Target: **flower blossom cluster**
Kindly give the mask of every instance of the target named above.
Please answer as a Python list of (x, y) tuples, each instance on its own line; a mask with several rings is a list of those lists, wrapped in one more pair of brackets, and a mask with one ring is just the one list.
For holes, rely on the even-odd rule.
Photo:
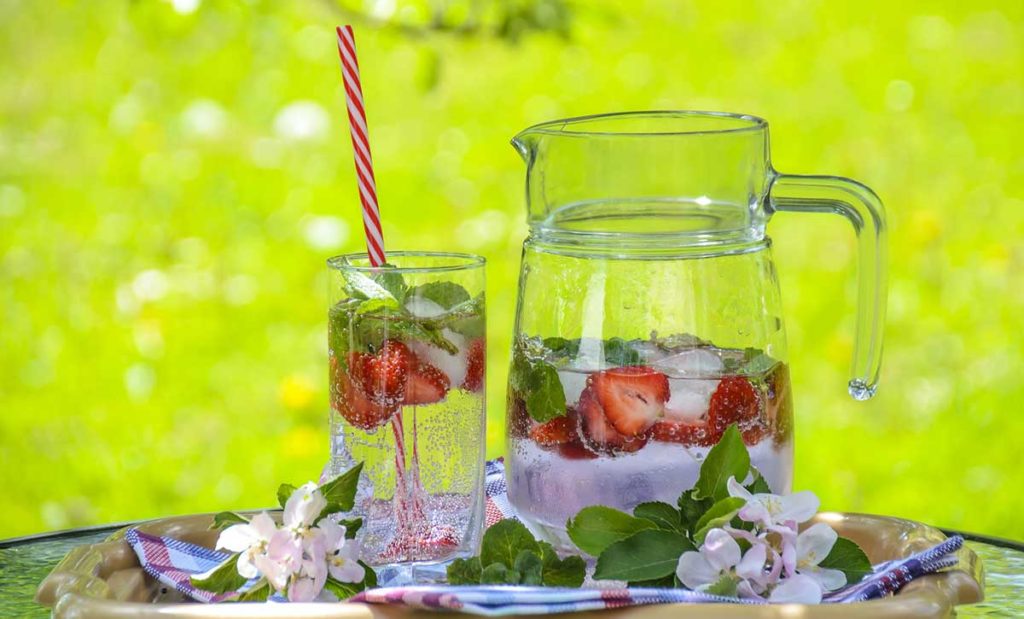
[(357, 583), (363, 580), (365, 573), (364, 567), (358, 563), (360, 547), (357, 541), (346, 539), (346, 527), (319, 516), (327, 505), (327, 501), (316, 484), (310, 482), (296, 489), (286, 502), (280, 527), (266, 512), (254, 516), (249, 523), (233, 525), (221, 532), (216, 547), (238, 553), (237, 572), (246, 579), (265, 578), (273, 589), (293, 602), (336, 601), (335, 596), (325, 589), (328, 577), (344, 583)]
[(837, 533), (825, 523), (817, 523), (799, 532), (799, 525), (808, 521), (817, 513), (820, 504), (813, 492), (805, 491), (788, 495), (752, 494), (733, 478), (728, 481), (728, 495), (745, 501), (736, 516), (749, 526), (740, 528), (726, 525), (709, 531), (698, 551), (685, 552), (679, 559), (677, 574), (680, 581), (690, 589), (735, 595), (741, 598), (783, 603), (819, 603), (824, 593), (843, 587), (846, 583), (846, 576), (842, 571), (819, 566), (830, 553), (838, 537)]

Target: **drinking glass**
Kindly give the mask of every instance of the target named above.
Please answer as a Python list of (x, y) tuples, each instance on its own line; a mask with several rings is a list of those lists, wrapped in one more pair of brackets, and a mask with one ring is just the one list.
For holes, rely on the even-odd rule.
[(328, 326), (330, 377), (331, 472), (335, 475), (362, 461), (364, 468), (353, 512), (364, 519), (359, 534), (364, 560), (377, 569), (382, 586), (443, 578), (443, 566), (453, 558), (475, 555), (481, 535), (484, 510), (485, 370), (484, 258), (468, 254), (423, 252), (389, 252), (387, 266), (372, 267), (365, 254), (340, 255), (329, 260), (331, 292)]

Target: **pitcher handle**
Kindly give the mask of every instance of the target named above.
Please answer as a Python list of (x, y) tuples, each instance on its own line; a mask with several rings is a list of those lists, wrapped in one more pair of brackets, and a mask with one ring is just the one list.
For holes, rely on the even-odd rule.
[(856, 334), (850, 380), (848, 384), (849, 393), (855, 400), (867, 400), (876, 393), (881, 364), (883, 331), (886, 308), (886, 250), (886, 227), (884, 207), (876, 194), (868, 187), (854, 180), (834, 176), (812, 175), (794, 175), (773, 173), (767, 203), (769, 212), (779, 211), (832, 213), (842, 215), (852, 223), (858, 239), (858, 296)]

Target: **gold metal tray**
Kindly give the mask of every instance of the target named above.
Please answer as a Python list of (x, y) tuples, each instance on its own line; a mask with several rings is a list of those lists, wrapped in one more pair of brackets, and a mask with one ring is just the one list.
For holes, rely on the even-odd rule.
[[(433, 611), (416, 611), (380, 605), (346, 604), (229, 604), (205, 605), (185, 601), (179, 593), (170, 591), (144, 573), (121, 530), (102, 543), (80, 546), (69, 553), (40, 585), (36, 595), (37, 602), (53, 608), (54, 618), (148, 618), (263, 617), (361, 619), (409, 617), (413, 615), (432, 618), (455, 615)], [(685, 617), (783, 619), (847, 618), (952, 617), (954, 605), (981, 601), (984, 582), (982, 566), (973, 551), (965, 548), (960, 551), (958, 568), (916, 579), (895, 596), (863, 603), (835, 605), (777, 605), (756, 607), (737, 605), (658, 605), (572, 614), (575, 619), (660, 619)], [(916, 522), (894, 518), (861, 514), (821, 513), (814, 520), (826, 522), (862, 546), (873, 563), (902, 558), (932, 546), (946, 538), (939, 530)], [(145, 533), (169, 536), (209, 547), (214, 545), (218, 532), (209, 530), (212, 515), (196, 515), (157, 520), (137, 525)]]

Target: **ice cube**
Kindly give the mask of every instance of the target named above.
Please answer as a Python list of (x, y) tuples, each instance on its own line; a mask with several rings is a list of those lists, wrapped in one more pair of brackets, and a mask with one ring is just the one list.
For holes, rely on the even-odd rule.
[(670, 398), (665, 406), (665, 417), (670, 420), (689, 423), (697, 421), (707, 413), (711, 396), (717, 388), (719, 381), (687, 378), (669, 378)]
[(422, 341), (407, 341), (409, 348), (416, 354), (418, 358), (438, 368), (449, 378), (451, 388), (458, 388), (465, 380), (467, 372), (467, 337), (446, 328), (441, 334), (458, 348), (457, 354), (452, 355), (442, 349)]
[(565, 394), (566, 404), (571, 405), (577, 403), (583, 390), (585, 389), (588, 374), (583, 372), (564, 369), (557, 372)]
[(693, 378), (716, 377), (720, 376), (724, 366), (719, 356), (710, 350), (698, 348), (681, 352), (655, 361), (651, 366), (670, 377), (683, 378)]
[(430, 318), (438, 316), (446, 312), (444, 307), (427, 298), (417, 296), (413, 296), (406, 301), (405, 306), (407, 310), (415, 316), (421, 318)]

